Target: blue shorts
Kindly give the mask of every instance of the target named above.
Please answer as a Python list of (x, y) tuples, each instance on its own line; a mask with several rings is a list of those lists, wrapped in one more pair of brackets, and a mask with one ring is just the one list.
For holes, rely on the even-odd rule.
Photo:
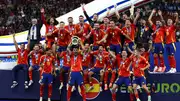
[(90, 71), (96, 74), (100, 74), (100, 72), (103, 68), (94, 67), (94, 69), (93, 67)]
[(34, 65), (31, 67), (35, 70), (39, 70), (40, 66), (38, 65)]
[(68, 72), (70, 68), (70, 67), (65, 66), (61, 67), (63, 68), (65, 72)]
[(83, 70), (86, 70), (88, 67), (87, 66), (83, 66)]
[(45, 84), (47, 80), (48, 85), (49, 84), (52, 84), (53, 82), (53, 75), (49, 73), (50, 74), (44, 73), (41, 75), (43, 76), (42, 79), (42, 84)]
[(166, 44), (166, 50), (168, 55), (174, 55), (176, 50), (176, 44), (174, 43), (169, 43), (171, 44)]
[(70, 75), (69, 85), (72, 86), (76, 84), (81, 85), (83, 84), (83, 77), (81, 73), (82, 72), (71, 72)]
[(115, 82), (116, 85), (121, 86), (123, 84), (125, 84), (127, 87), (132, 85), (131, 82), (130, 78), (128, 77), (122, 77), (122, 76), (118, 78)]
[(113, 44), (110, 45), (110, 50), (115, 52), (116, 54), (120, 54), (121, 52), (121, 48), (120, 44), (115, 45)]
[(159, 54), (163, 54), (164, 52), (164, 48), (162, 43), (154, 43), (153, 46), (154, 50), (153, 48), (153, 53)]
[(59, 46), (58, 50), (56, 51), (60, 52), (68, 50), (67, 49), (67, 47), (65, 46)]
[(94, 51), (98, 50), (99, 46), (93, 46), (93, 51)]
[(144, 76), (140, 77), (134, 77), (133, 80), (133, 84), (136, 84), (141, 86), (146, 84), (146, 80)]
[(129, 44), (129, 48), (132, 50), (134, 50), (133, 47), (135, 44), (133, 42), (129, 42), (131, 43), (127, 43)]

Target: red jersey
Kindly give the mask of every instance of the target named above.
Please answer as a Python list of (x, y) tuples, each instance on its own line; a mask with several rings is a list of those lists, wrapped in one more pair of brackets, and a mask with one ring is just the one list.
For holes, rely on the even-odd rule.
[(120, 35), (123, 34), (124, 34), (122, 30), (117, 27), (113, 29), (112, 28), (108, 28), (106, 33), (108, 34), (108, 39), (110, 39), (110, 44), (115, 44), (113, 45), (121, 44)]
[(80, 37), (83, 43), (85, 40), (84, 34), (85, 36), (88, 35), (91, 30), (92, 29), (90, 25), (86, 23), (82, 24), (84, 25), (78, 24), (75, 26), (75, 34), (74, 35), (79, 37), (79, 39)]
[(43, 55), (40, 60), (43, 65), (43, 73), (52, 73), (54, 65), (55, 60), (54, 56), (51, 56)]
[(82, 66), (84, 66), (88, 67), (91, 63), (91, 54), (88, 52), (84, 53), (86, 52), (81, 53), (83, 54), (82, 62)]
[(69, 30), (64, 29), (60, 29), (58, 30), (57, 30), (53, 33), (58, 37), (58, 41), (57, 39), (58, 43), (57, 41), (58, 46), (68, 46), (68, 45), (70, 41), (71, 36), (69, 32), (67, 31)]
[(115, 68), (116, 66), (116, 58), (114, 59), (115, 58), (110, 58), (108, 55), (106, 58), (106, 67), (109, 71), (109, 68), (111, 70)]
[(150, 53), (149, 52), (144, 52), (142, 55), (148, 62), (149, 60)]
[(39, 52), (32, 51), (30, 55), (31, 55), (32, 63), (33, 67), (35, 65), (39, 65), (40, 63), (40, 59), (42, 55), (43, 52), (41, 51), (37, 51)]
[(82, 69), (83, 71), (82, 66), (82, 56), (83, 55), (79, 54), (76, 56), (73, 54), (72, 53), (70, 61), (71, 65), (71, 72), (80, 72)]
[[(127, 35), (133, 40), (135, 39), (135, 35), (136, 29), (134, 28), (136, 28), (134, 24), (131, 24), (130, 28), (124, 27), (122, 29), (123, 32)], [(126, 38), (125, 41), (125, 43), (129, 43), (132, 42), (132, 41)]]
[(141, 70), (141, 69), (146, 67), (149, 63), (148, 62), (145, 58), (141, 56), (138, 58), (134, 56), (132, 58), (132, 62), (133, 72), (135, 77), (139, 77), (144, 76), (144, 71)]
[(167, 26), (165, 27), (166, 35), (166, 44), (168, 44), (176, 42), (176, 27), (173, 25), (169, 26)]
[(101, 54), (98, 50), (96, 52), (95, 50), (92, 54), (96, 57), (96, 61), (94, 67), (100, 68), (104, 68), (105, 67), (106, 57), (106, 56), (103, 51)]
[(46, 37), (46, 41), (50, 42), (54, 42), (55, 40), (55, 36), (53, 34), (53, 30), (54, 32), (57, 28), (54, 26), (50, 25), (46, 22), (46, 18), (45, 20), (44, 14), (41, 14), (41, 18), (44, 24), (45, 24), (46, 30), (45, 34), (52, 33), (52, 34), (53, 35), (49, 36)]
[(30, 52), (26, 49), (22, 50), (19, 48), (18, 47), (17, 54), (18, 52), (18, 57), (17, 64), (28, 64), (28, 54)]
[(98, 30), (93, 29), (90, 33), (93, 37), (93, 44), (94, 46), (98, 46), (97, 42), (99, 41), (104, 37), (105, 33), (104, 34), (103, 30), (100, 29)]
[(118, 66), (119, 68), (118, 75), (124, 77), (129, 77), (130, 75), (130, 70), (127, 70), (131, 62), (129, 58), (127, 58), (124, 60), (119, 58), (118, 61)]
[(70, 55), (68, 55), (66, 51), (62, 51), (64, 52), (61, 52), (60, 57), (63, 58), (63, 66), (70, 67)]
[(153, 39), (154, 43), (163, 43), (164, 42), (165, 28), (163, 26), (157, 29), (157, 26), (153, 24), (152, 27), (153, 30), (155, 34), (153, 35)]
[(69, 32), (71, 36), (75, 34), (75, 24), (71, 24), (73, 25), (66, 25), (64, 28)]
[(108, 25), (102, 24), (100, 25), (100, 29), (104, 31), (106, 34), (106, 32), (109, 27)]

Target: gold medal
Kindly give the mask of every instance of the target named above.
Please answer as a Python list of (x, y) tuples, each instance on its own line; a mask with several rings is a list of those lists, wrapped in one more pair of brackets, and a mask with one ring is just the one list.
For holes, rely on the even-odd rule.
[(166, 30), (166, 34), (168, 37), (169, 33), (169, 29)]
[(50, 64), (50, 62), (47, 62), (48, 67)]

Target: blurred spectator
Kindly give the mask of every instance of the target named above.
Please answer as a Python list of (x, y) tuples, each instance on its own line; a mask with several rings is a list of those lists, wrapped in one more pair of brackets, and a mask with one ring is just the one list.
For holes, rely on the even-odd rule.
[(36, 18), (40, 18), (40, 12), (39, 12), (42, 7), (46, 9), (45, 10), (47, 13), (46, 18), (48, 18), (51, 16), (58, 17), (61, 15), (65, 14), (70, 11), (80, 6), (80, 3), (88, 3), (94, 0), (17, 0), (16, 2), (12, 0), (1, 0), (0, 3), (0, 35), (6, 35), (10, 34), (9, 30), (8, 30), (10, 26), (10, 29), (15, 29), (13, 30), (17, 33), (18, 32), (24, 31), (30, 28), (31, 23), (31, 19), (35, 17)]
[[(8, 35), (12, 33), (13, 32), (12, 30), (17, 33), (17, 32), (21, 32), (29, 29), (31, 24), (31, 19), (35, 17), (36, 18), (40, 18), (40, 12), (39, 12), (42, 7), (45, 8), (46, 14), (46, 18), (48, 18), (51, 16), (58, 17), (61, 15), (65, 14), (70, 11), (80, 6), (81, 3), (85, 3), (85, 4), (90, 2), (94, 0), (15, 0), (17, 1), (11, 0), (1, 0), (0, 3), (0, 35)], [(155, 0), (155, 1), (142, 6), (141, 9), (141, 17), (144, 17), (142, 18), (147, 19), (152, 9), (155, 8), (159, 9), (163, 11), (163, 15), (165, 16), (167, 15), (166, 19), (167, 18), (173, 16), (174, 11), (175, 12), (178, 12), (180, 16), (180, 0)], [(178, 40), (180, 40), (180, 36), (178, 33), (177, 36)], [(158, 18), (158, 16), (156, 17), (155, 15), (154, 19)], [(124, 14), (128, 14), (127, 12)], [(180, 29), (176, 30), (179, 31), (179, 30)]]

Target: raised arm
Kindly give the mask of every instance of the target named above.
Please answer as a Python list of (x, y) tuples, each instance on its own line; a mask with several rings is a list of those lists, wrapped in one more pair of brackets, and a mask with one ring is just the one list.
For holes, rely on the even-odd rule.
[(134, 19), (134, 9), (135, 7), (132, 3), (130, 10), (129, 8), (130, 12), (130, 18), (133, 19)]
[(176, 11), (175, 16), (176, 17), (174, 25), (176, 26), (178, 24), (179, 20), (179, 16), (177, 12)]
[(138, 8), (136, 12), (136, 17), (135, 17), (133, 22), (134, 24), (135, 25), (136, 25), (138, 20), (140, 16), (140, 9)]
[(107, 10), (107, 12), (106, 16), (109, 17), (110, 17), (110, 9), (109, 8), (105, 9)]
[(87, 39), (89, 39), (92, 33), (92, 31), (86, 36), (84, 37)]
[(30, 48), (30, 38), (28, 38), (27, 49), (29, 52)]
[(90, 24), (93, 22), (92, 20), (87, 13), (84, 7), (85, 5), (86, 4), (81, 4), (81, 7), (86, 18)]
[(158, 10), (158, 14), (160, 17), (163, 25), (165, 25), (165, 21), (162, 15), (162, 11), (160, 10)]
[(153, 9), (148, 19), (148, 21), (152, 27), (153, 24), (152, 19), (153, 14), (154, 15), (156, 11), (157, 10)]
[(47, 25), (47, 23), (44, 15), (45, 11), (43, 7), (41, 10), (41, 20), (43, 23), (43, 24)]
[(120, 17), (119, 13), (117, 9), (117, 4), (114, 5), (115, 10), (115, 14), (118, 20), (120, 19)]
[(13, 41), (17, 52), (18, 48), (18, 43), (16, 41), (15, 36), (15, 32), (13, 35)]

